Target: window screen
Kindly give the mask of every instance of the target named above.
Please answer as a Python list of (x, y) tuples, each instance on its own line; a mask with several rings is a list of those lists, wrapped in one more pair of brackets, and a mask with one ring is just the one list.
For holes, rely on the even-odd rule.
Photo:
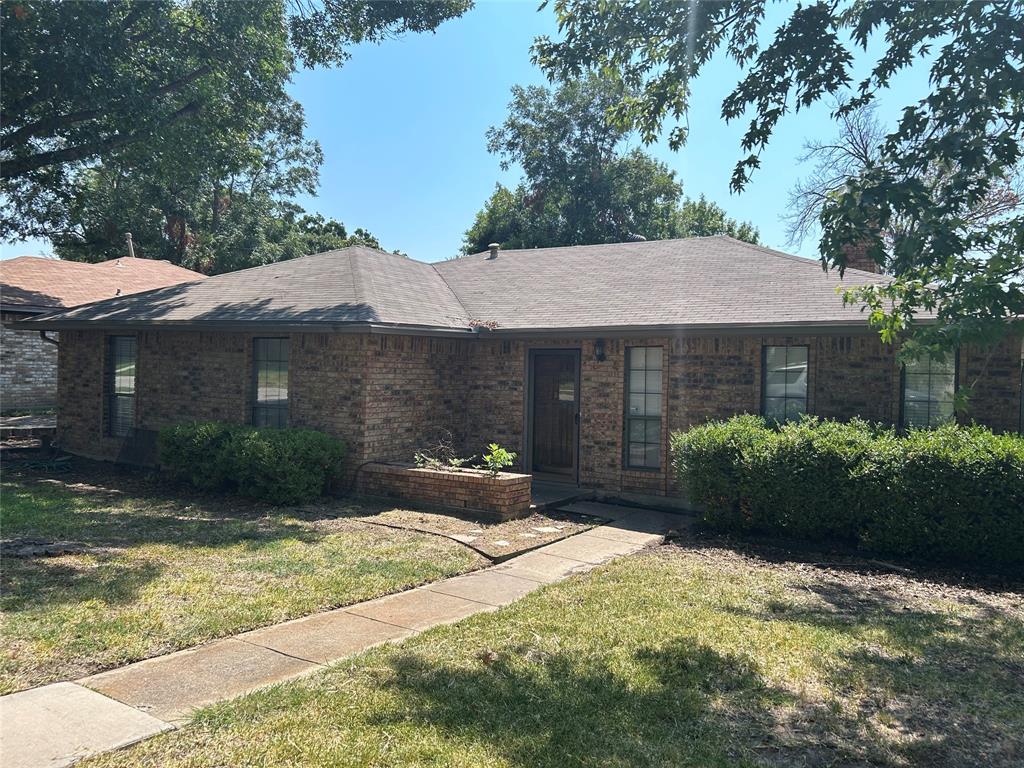
[(626, 467), (659, 469), (661, 465), (662, 401), (662, 347), (630, 347), (626, 349), (627, 358), (626, 415)]
[(765, 417), (779, 421), (792, 420), (807, 412), (808, 370), (808, 346), (765, 346), (763, 352), (763, 379), (762, 383), (763, 401), (762, 413)]
[(934, 359), (926, 358), (908, 363), (904, 366), (902, 415), (904, 427), (930, 428), (953, 420), (956, 372), (956, 356), (952, 355), (944, 359)]
[(288, 416), (288, 388), (289, 342), (287, 338), (256, 338), (254, 342), (254, 401), (252, 419), (254, 426), (279, 428), (287, 426)]
[(106, 388), (107, 398), (107, 431), (111, 436), (126, 437), (134, 426), (135, 408), (137, 343), (135, 336), (110, 336), (107, 342)]

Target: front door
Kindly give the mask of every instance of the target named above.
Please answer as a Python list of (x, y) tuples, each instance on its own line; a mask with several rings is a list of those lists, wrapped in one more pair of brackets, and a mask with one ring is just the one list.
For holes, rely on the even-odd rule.
[(532, 409), (530, 454), (531, 470), (534, 474), (547, 475), (575, 482), (577, 476), (579, 393), (579, 350), (533, 350), (531, 354), (532, 389), (531, 394)]

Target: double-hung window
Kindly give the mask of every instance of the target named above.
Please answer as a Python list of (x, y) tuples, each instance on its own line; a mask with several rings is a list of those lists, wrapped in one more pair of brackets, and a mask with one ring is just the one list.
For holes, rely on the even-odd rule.
[(952, 354), (944, 358), (934, 359), (927, 357), (906, 363), (903, 373), (902, 422), (904, 427), (931, 428), (953, 420), (956, 385), (957, 356)]
[(253, 353), (254, 368), (254, 387), (252, 420), (253, 426), (282, 428), (288, 425), (288, 390), (289, 340), (285, 338), (255, 338)]
[(661, 347), (627, 347), (626, 352), (627, 361), (626, 428), (627, 445), (626, 452), (626, 464), (628, 468), (659, 469), (661, 465), (662, 435), (662, 364), (663, 351)]
[(107, 400), (107, 431), (110, 436), (127, 437), (134, 426), (135, 411), (137, 343), (135, 336), (111, 336), (107, 338), (105, 387)]
[(762, 383), (762, 414), (766, 417), (780, 422), (795, 419), (807, 412), (808, 374), (808, 346), (765, 346), (763, 350)]

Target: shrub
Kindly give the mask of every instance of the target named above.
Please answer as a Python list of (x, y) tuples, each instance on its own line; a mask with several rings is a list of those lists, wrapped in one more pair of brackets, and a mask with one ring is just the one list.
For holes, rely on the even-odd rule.
[(322, 495), (344, 455), (344, 445), (339, 441), (321, 432), (299, 429), (264, 429), (211, 422), (176, 425), (160, 432), (160, 461), (164, 469), (204, 490), (233, 490), (243, 495), (277, 504), (293, 504), (312, 500)]
[(1024, 567), (1024, 437), (996, 434), (979, 427), (946, 427), (899, 436), (892, 430), (859, 421), (841, 423), (810, 418), (773, 428), (757, 417), (743, 416), (723, 422), (715, 422), (672, 436), (673, 460), (680, 484), (703, 509), (704, 522), (719, 530), (764, 532), (814, 540), (839, 539), (855, 543), (868, 551), (991, 566), (1000, 569)]
[(239, 491), (243, 495), (277, 504), (292, 504), (315, 499), (325, 492), (327, 484), (344, 455), (343, 445), (339, 441), (321, 432), (298, 429), (248, 429), (239, 433), (235, 441), (235, 477)]
[(232, 443), (241, 426), (215, 422), (196, 422), (168, 427), (161, 430), (159, 436), (159, 453), (161, 465), (175, 476), (203, 490), (219, 490), (228, 487), (234, 475)]

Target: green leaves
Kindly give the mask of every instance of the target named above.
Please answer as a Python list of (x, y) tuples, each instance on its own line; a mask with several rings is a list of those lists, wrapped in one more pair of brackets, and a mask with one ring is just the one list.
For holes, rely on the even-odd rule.
[(729, 219), (721, 208), (705, 199), (682, 202), (682, 186), (667, 166), (638, 149), (621, 150), (630, 130), (617, 122), (616, 116), (634, 96), (634, 92), (617, 78), (591, 75), (551, 90), (541, 87), (515, 87), (506, 122), (488, 131), (489, 150), (500, 156), (503, 169), (519, 164), (526, 176), (514, 191), (499, 185), (464, 237), (464, 253), (482, 252), (493, 241), (509, 248), (547, 247), (718, 234), (729, 234), (756, 243), (757, 231), (749, 224)]
[(811, 540), (844, 540), (870, 551), (916, 557), (945, 563), (957, 562), (1010, 571), (1024, 566), (1024, 520), (1018, 512), (1024, 507), (1024, 437), (994, 434), (984, 428), (947, 425), (932, 431), (914, 431), (899, 437), (894, 431), (856, 420), (844, 424), (811, 417), (773, 429), (757, 417), (741, 416), (722, 422), (715, 422), (671, 435), (671, 449), (680, 487), (687, 490), (690, 500), (705, 507), (704, 522), (721, 530), (764, 533)]
[[(825, 267), (844, 269), (846, 247), (870, 242), (876, 259), (895, 277), (884, 293), (875, 288), (848, 295), (866, 302), (884, 338), (892, 341), (900, 331), (928, 335), (932, 341), (995, 343), (1024, 317), (1024, 216), (1020, 216), (1020, 189), (1014, 182), (1024, 160), (1024, 2), (921, 3), (890, 0), (796, 4), (778, 28), (765, 27), (765, 0), (733, 0), (717, 3), (680, 3), (673, 0), (610, 0), (596, 5), (585, 0), (561, 0), (555, 5), (564, 39), (537, 39), (534, 59), (554, 78), (570, 78), (591, 69), (620, 79), (636, 92), (613, 109), (615, 118), (651, 142), (667, 129), (673, 149), (685, 142), (686, 134), (673, 124), (688, 111), (689, 81), (715, 56), (731, 57), (746, 73), (721, 105), (724, 120), (750, 119), (731, 178), (732, 189), (741, 192), (760, 165), (759, 156), (787, 115), (828, 97), (839, 99), (834, 115), (840, 120), (865, 107), (906, 68), (929, 67), (929, 89), (904, 109), (901, 119), (882, 137), (876, 154), (822, 203), (820, 252)], [(867, 74), (855, 76), (854, 50), (878, 52)]]
[[(427, 31), (467, 10), (470, 0), (406, 0), (389, 3), (331, 0), (315, 3), (280, 0), (113, 0), (107, 2), (20, 0), (0, 6), (4, 36), (0, 139), (0, 238), (51, 237), (61, 248), (93, 261), (107, 257), (112, 233), (145, 229), (156, 244), (151, 210), (159, 211), (172, 244), (161, 243), (161, 255), (181, 263), (195, 260), (195, 240), (221, 238), (217, 199), (234, 202), (224, 210), (229, 216), (248, 202), (264, 213), (285, 200), (315, 192), (322, 155), (319, 145), (304, 138), (305, 121), (301, 107), (285, 91), (298, 59), (308, 66), (342, 63), (349, 45), (364, 41), (378, 42), (404, 32)], [(196, 207), (200, 196), (214, 220), (204, 233)], [(112, 206), (101, 211), (89, 198), (98, 191)]]

